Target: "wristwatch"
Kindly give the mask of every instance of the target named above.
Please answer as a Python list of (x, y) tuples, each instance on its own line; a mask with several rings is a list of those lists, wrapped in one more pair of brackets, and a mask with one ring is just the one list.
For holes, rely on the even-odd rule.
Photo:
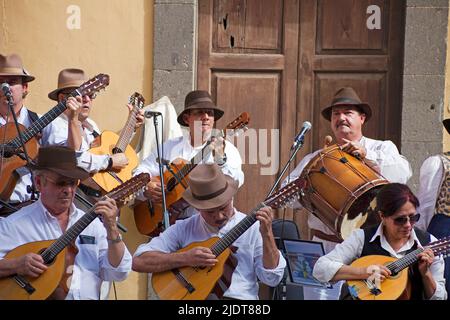
[(108, 243), (112, 243), (113, 244), (117, 243), (122, 242), (122, 237), (120, 233), (119, 233), (116, 239), (111, 239), (107, 238)]

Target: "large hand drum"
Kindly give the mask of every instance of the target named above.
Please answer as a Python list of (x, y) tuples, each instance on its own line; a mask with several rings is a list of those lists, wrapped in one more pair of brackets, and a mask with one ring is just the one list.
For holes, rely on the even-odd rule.
[(341, 150), (339, 146), (333, 145), (320, 151), (307, 165), (301, 175), (307, 182), (300, 200), (301, 204), (313, 213), (326, 225), (333, 230), (338, 237), (345, 239), (354, 229), (367, 227), (379, 223), (379, 218), (374, 209), (374, 198), (379, 188), (389, 182), (376, 171), (364, 162)]

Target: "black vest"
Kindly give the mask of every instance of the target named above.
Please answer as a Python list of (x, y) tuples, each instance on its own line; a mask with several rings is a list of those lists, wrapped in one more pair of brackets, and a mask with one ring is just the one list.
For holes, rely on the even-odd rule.
[[(375, 226), (375, 227), (364, 229), (365, 238), (364, 241), (364, 246), (362, 250), (361, 257), (369, 255), (379, 255), (390, 256), (389, 252), (388, 252), (381, 247), (380, 237), (377, 237), (372, 243), (370, 241), (376, 232), (379, 226)], [(409, 268), (408, 276), (411, 282), (411, 300), (422, 300), (424, 290), (422, 282), (422, 278), (418, 269), (418, 264), (416, 263)], [(416, 228), (414, 228), (416, 235), (419, 240), (421, 245), (425, 246), (430, 243), (431, 238), (429, 233)], [(407, 254), (417, 249), (417, 243), (415, 243), (412, 248), (406, 251), (406, 255)]]

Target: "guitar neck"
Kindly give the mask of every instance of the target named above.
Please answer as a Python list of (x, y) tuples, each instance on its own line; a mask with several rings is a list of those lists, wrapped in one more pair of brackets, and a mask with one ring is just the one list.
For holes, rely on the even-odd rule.
[(233, 244), (238, 238), (256, 222), (256, 212), (260, 209), (266, 205), (264, 203), (260, 203), (249, 215), (242, 220), (235, 226), (225, 235), (216, 242), (211, 248), (212, 253), (217, 257), (227, 248)]
[(210, 143), (211, 145), (211, 140), (209, 140), (203, 148), (186, 164), (178, 171), (178, 176), (180, 180), (182, 179), (186, 176), (201, 162), (210, 155), (211, 151), (211, 148), (209, 148)]
[[(59, 103), (49, 111), (36, 121), (32, 123), (32, 125), (20, 134), (24, 143), (28, 141), (35, 136), (51, 122), (55, 119), (65, 111), (67, 107), (66, 106), (65, 101)], [(21, 145), (21, 140), (19, 136), (11, 140), (9, 144), (18, 149)]]
[(391, 263), (386, 266), (392, 273), (392, 274), (396, 274), (403, 270), (404, 269), (412, 265), (418, 261), (418, 254), (419, 254), (423, 251), (422, 247), (417, 249), (409, 253), (402, 258), (399, 259)]
[(139, 111), (138, 107), (134, 107), (128, 118), (126, 123), (123, 129), (122, 130), (117, 143), (116, 144), (115, 149), (114, 147), (115, 152), (124, 152), (129, 143), (130, 143), (133, 132), (137, 121), (136, 116)]
[(85, 214), (71, 227), (56, 241), (48, 248), (41, 254), (43, 258), (45, 264), (50, 263), (58, 254), (78, 237), (78, 236), (98, 215), (94, 212), (95, 208), (92, 208)]

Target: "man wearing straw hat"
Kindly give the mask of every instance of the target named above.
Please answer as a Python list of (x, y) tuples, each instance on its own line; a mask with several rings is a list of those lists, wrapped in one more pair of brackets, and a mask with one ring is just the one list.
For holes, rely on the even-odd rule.
[[(92, 173), (108, 169), (121, 169), (129, 163), (124, 153), (118, 153), (110, 155), (95, 155), (87, 152), (91, 144), (100, 133), (100, 131), (96, 123), (89, 117), (96, 94), (82, 96), (79, 104), (69, 108), (55, 120), (58, 129), (56, 135), (55, 142), (65, 139), (67, 145), (77, 151), (79, 166)], [(82, 84), (88, 80), (83, 70), (75, 68), (68, 68), (60, 71), (58, 78), (58, 83), (57, 88), (49, 93), (48, 97), (52, 100), (60, 102), (67, 98), (67, 96)], [(142, 110), (137, 116), (137, 120), (135, 130), (142, 125), (144, 119)]]
[[(210, 248), (199, 246), (180, 253), (175, 252), (193, 242), (203, 241), (215, 236), (222, 237), (247, 216), (233, 207), (233, 198), (238, 188), (238, 183), (231, 177), (224, 175), (217, 164), (200, 164), (191, 172), (189, 188), (185, 190), (183, 197), (191, 206), (197, 209), (200, 213), (184, 220), (180, 220), (146, 244), (141, 245), (134, 254), (133, 263), (133, 270), (146, 273), (160, 272), (185, 266), (198, 267), (214, 266), (218, 261)], [(232, 245), (238, 248), (235, 254), (237, 259), (237, 266), (233, 274), (231, 284), (224, 294), (224, 298), (241, 299), (258, 299), (258, 280), (270, 286), (275, 286), (281, 281), (286, 263), (275, 243), (272, 228), (272, 221), (273, 213), (271, 207), (264, 207), (256, 212), (257, 222), (248, 228)]]
[[(36, 278), (45, 272), (48, 268), (40, 254), (30, 253), (14, 258), (2, 259), (8, 252), (23, 244), (36, 241), (57, 239), (86, 213), (74, 206), (73, 199), (79, 181), (88, 177), (89, 173), (77, 166), (75, 152), (67, 147), (52, 146), (39, 148), (37, 163), (33, 166), (36, 184), (41, 194), (40, 199), (31, 205), (23, 208), (16, 213), (0, 221), (0, 278), (16, 274)], [(75, 240), (75, 245), (78, 250), (75, 258), (69, 249), (66, 254), (66, 261), (72, 261), (73, 265), (70, 288), (62, 285), (55, 290), (51, 297), (53, 299), (99, 299), (102, 281), (120, 281), (125, 279), (131, 270), (131, 256), (121, 238), (116, 222), (118, 211), (116, 203), (113, 199), (107, 198), (96, 203), (95, 212), (102, 217), (102, 221), (96, 219), (87, 226)]]
[[(418, 197), (420, 204), (418, 211), (421, 215), (421, 219), (417, 222), (417, 227), (427, 231), (439, 239), (450, 236), (450, 152), (444, 152), (444, 153), (428, 157), (423, 163), (420, 169), (420, 173)], [(445, 258), (445, 269), (444, 276), (446, 280), (446, 289), (450, 294), (450, 258)], [(446, 132), (450, 134), (450, 119), (445, 119), (443, 122)]]
[[(330, 105), (323, 109), (321, 113), (322, 117), (329, 121), (337, 144), (341, 146), (343, 150), (373, 165), (388, 181), (393, 182), (406, 183), (412, 174), (411, 166), (405, 157), (401, 155), (393, 142), (387, 141), (376, 140), (365, 137), (362, 132), (363, 126), (372, 116), (372, 108), (366, 103), (362, 102), (352, 87), (343, 87), (336, 92)], [(309, 214), (308, 219), (308, 223), (314, 241), (323, 241), (325, 252), (330, 252), (340, 240), (334, 234), (329, 228), (314, 215)], [(319, 150), (305, 156), (284, 182), (291, 181), (301, 176), (303, 170), (306, 166), (320, 151)], [(300, 204), (296, 202), (295, 208), (301, 208)]]
[[(19, 55), (15, 54), (7, 55), (0, 54), (0, 84), (7, 87), (11, 90), (13, 101), (13, 108), (19, 124), (27, 128), (35, 121), (38, 120), (38, 115), (27, 108), (24, 104), (24, 100), (29, 92), (29, 82), (33, 81), (35, 77), (31, 75), (24, 69), (22, 61)], [(19, 179), (8, 201), (14, 207), (18, 208), (30, 203), (31, 193), (27, 191), (27, 187), (32, 185), (31, 175), (28, 169), (23, 167), (15, 171), (19, 175)], [(6, 125), (13, 127), (15, 131), (14, 120), (9, 107), (8, 102), (3, 90), (0, 90), (0, 127)], [(52, 122), (41, 131), (39, 141), (41, 145), (62, 144), (62, 141), (55, 141), (56, 133), (56, 128), (54, 123)], [(3, 206), (0, 210), (0, 216), (9, 214), (15, 211)], [(68, 106), (75, 106), (77, 103), (74, 97), (67, 102)], [(3, 145), (5, 137), (0, 137), (0, 143)], [(65, 139), (67, 140), (67, 131)]]

